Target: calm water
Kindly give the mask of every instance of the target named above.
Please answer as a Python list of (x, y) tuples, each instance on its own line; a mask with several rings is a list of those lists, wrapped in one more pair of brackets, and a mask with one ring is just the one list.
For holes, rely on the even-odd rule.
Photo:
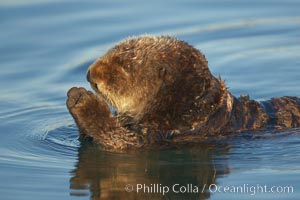
[[(15, 199), (29, 200), (36, 199), (159, 199), (300, 199), (300, 128), (283, 132), (256, 132), (230, 138), (211, 144), (200, 144), (199, 148), (148, 152), (135, 152), (124, 154), (101, 152), (95, 145), (79, 143), (77, 129), (65, 106), (66, 92), (71, 86), (82, 86), (90, 88), (85, 79), (85, 73), (90, 63), (99, 56), (103, 55), (110, 46), (126, 37), (148, 33), (157, 35), (166, 34), (176, 36), (191, 43), (205, 53), (213, 74), (226, 80), (228, 86), (235, 95), (250, 94), (253, 99), (261, 100), (276, 96), (292, 95), (300, 97), (300, 11), (300, 2), (296, 0), (275, 1), (267, 0), (242, 1), (238, 0), (210, 1), (189, 0), (164, 1), (154, 0), (146, 2), (136, 0), (94, 1), (28, 1), (4, 0), (0, 2), (0, 128), (0, 199), (6, 200)], [(275, 185), (279, 193), (263, 192), (260, 188), (265, 186), (269, 189)], [(243, 191), (232, 192), (233, 186), (243, 188)], [(285, 186), (293, 187), (293, 191), (284, 192)], [(163, 196), (162, 190), (171, 190)], [(199, 188), (198, 192), (187, 190)], [(125, 187), (134, 191), (126, 192)], [(144, 187), (137, 192), (137, 187)], [(223, 191), (228, 187), (231, 191)]]

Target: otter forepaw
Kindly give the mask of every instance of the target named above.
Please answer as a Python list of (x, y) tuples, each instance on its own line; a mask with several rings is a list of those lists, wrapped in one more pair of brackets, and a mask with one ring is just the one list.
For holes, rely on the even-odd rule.
[[(69, 110), (73, 117), (77, 117), (79, 113), (80, 114), (85, 115), (90, 114), (88, 115), (95, 114), (100, 114), (104, 115), (111, 114), (107, 105), (102, 99), (98, 98), (95, 94), (90, 91), (86, 90), (86, 89), (81, 87), (77, 88), (78, 87), (73, 87), (68, 91), (67, 96), (67, 101), (66, 103)], [(82, 120), (85, 120), (89, 117), (85, 117), (87, 118)]]
[(89, 93), (85, 88), (79, 87), (81, 88), (73, 87), (68, 91), (67, 96), (68, 98), (66, 103), (69, 110), (74, 109), (72, 108), (76, 107), (83, 106), (81, 105), (85, 102), (84, 100), (89, 97)]
[(107, 105), (100, 99), (94, 94), (90, 91), (88, 91), (84, 88), (80, 87), (81, 88), (73, 87), (68, 91), (67, 96), (68, 96), (66, 104), (69, 111), (76, 120), (79, 116), (82, 116), (87, 117), (82, 119), (82, 120), (86, 120), (89, 118), (88, 117), (84, 115), (89, 115), (93, 113), (104, 113), (108, 111)]
[(68, 109), (75, 121), (77, 125), (82, 136), (85, 136), (97, 139), (101, 135), (98, 135), (110, 128), (114, 125), (114, 120), (109, 109), (108, 105), (100, 98), (99, 98), (93, 93), (81, 87), (82, 88), (73, 87), (68, 91), (66, 104)]

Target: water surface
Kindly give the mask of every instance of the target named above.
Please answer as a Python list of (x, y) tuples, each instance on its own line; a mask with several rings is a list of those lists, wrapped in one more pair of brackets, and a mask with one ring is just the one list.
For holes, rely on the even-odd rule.
[[(234, 95), (247, 94), (258, 100), (287, 95), (300, 96), (300, 56), (300, 2), (295, 0), (255, 0), (250, 2), (234, 0), (225, 1), (221, 0), (154, 1), (144, 2), (135, 0), (95, 1), (18, 1), (14, 0), (0, 2), (0, 92), (0, 199), (187, 199), (300, 199), (300, 130), (252, 132), (207, 144), (202, 144), (197, 148), (144, 152), (133, 152), (126, 154), (102, 152), (93, 144), (81, 143), (78, 139), (78, 131), (65, 107), (66, 91), (73, 86), (82, 86), (90, 88), (85, 79), (85, 74), (88, 67), (96, 58), (104, 54), (113, 44), (127, 37), (143, 34), (168, 34), (187, 41), (202, 51), (207, 57), (212, 74), (223, 78)], [(164, 195), (160, 192), (136, 192), (137, 184), (144, 184), (150, 188), (155, 186), (172, 188), (175, 184), (186, 187), (190, 185), (199, 187), (201, 191), (177, 193), (173, 191)], [(260, 186), (277, 187), (292, 186), (294, 192), (254, 192), (251, 188)], [(249, 190), (245, 192), (224, 192), (208, 186), (241, 186)], [(130, 184), (135, 191), (127, 192), (124, 187), (130, 188)]]

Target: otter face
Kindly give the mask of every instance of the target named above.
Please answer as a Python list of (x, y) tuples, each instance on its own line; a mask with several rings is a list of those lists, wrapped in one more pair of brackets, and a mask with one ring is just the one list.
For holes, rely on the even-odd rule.
[(115, 47), (102, 57), (95, 61), (90, 67), (87, 74), (87, 79), (90, 83), (93, 89), (120, 113), (127, 113), (133, 116), (144, 113), (147, 104), (149, 104), (161, 86), (163, 69), (155, 66), (151, 66), (151, 59), (146, 56), (147, 52), (141, 56), (136, 52), (136, 48), (129, 45), (123, 44), (123, 45)]

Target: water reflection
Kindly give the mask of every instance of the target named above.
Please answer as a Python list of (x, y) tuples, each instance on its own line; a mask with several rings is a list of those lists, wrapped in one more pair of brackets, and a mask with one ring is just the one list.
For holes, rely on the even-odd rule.
[[(215, 143), (204, 147), (180, 150), (151, 151), (149, 152), (131, 152), (127, 154), (120, 154), (104, 152), (100, 151), (96, 145), (83, 142), (78, 151), (78, 161), (76, 165), (76, 169), (72, 172), (72, 177), (70, 180), (71, 196), (90, 196), (92, 200), (105, 199), (206, 199), (211, 196), (207, 189), (209, 185), (217, 183), (217, 178), (230, 172), (229, 168), (224, 159), (229, 152), (228, 146), (224, 145), (216, 147)], [(187, 191), (181, 194), (174, 193), (172, 187), (176, 184), (178, 184), (175, 189), (179, 190), (183, 185)], [(162, 195), (163, 186), (167, 186), (170, 190), (167, 194)], [(124, 189), (129, 184), (134, 187), (132, 192), (128, 192)], [(137, 184), (141, 184), (141, 188), (137, 194)], [(203, 185), (207, 188), (202, 193)], [(145, 193), (143, 184), (149, 187), (145, 188)], [(223, 159), (218, 161), (218, 157)], [(198, 192), (195, 191), (198, 187)]]

